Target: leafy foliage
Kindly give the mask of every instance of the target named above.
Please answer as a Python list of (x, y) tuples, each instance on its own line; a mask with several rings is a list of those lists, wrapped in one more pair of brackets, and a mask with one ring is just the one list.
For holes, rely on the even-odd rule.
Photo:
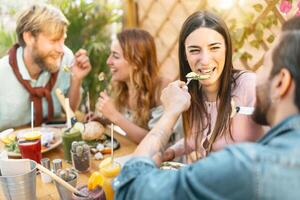
[(7, 32), (4, 28), (3, 26), (0, 26), (0, 56), (1, 57), (5, 55), (10, 47), (16, 42), (16, 36), (15, 32)]

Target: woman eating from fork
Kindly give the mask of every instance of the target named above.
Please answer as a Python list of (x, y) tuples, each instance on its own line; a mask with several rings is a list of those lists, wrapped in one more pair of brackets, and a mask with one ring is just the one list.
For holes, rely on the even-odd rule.
[[(248, 141), (255, 141), (263, 134), (263, 128), (251, 120), (251, 110), (255, 103), (255, 74), (250, 72), (235, 70), (232, 63), (232, 47), (231, 40), (227, 26), (220, 18), (211, 13), (203, 11), (192, 14), (184, 23), (181, 30), (179, 40), (179, 54), (180, 76), (181, 80), (187, 82), (187, 75), (195, 74), (199, 76), (188, 84), (188, 89), (191, 95), (191, 105), (189, 109), (183, 113), (183, 124), (185, 137), (164, 152), (163, 161), (171, 160), (176, 157), (193, 152), (193, 161), (206, 156), (211, 152), (216, 151), (223, 148), (229, 144)], [(241, 108), (246, 108), (247, 112), (243, 113)]]

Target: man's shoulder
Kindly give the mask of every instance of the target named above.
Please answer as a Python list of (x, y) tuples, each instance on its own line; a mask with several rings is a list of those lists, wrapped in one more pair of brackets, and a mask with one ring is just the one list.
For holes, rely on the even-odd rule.
[(5, 72), (6, 72), (11, 69), (10, 65), (9, 64), (9, 60), (8, 55), (6, 55), (1, 58), (0, 59), (0, 75), (4, 73)]
[(241, 143), (230, 145), (224, 148), (224, 151), (226, 151), (236, 159), (238, 159), (241, 161), (253, 162), (253, 161), (257, 160), (258, 157), (262, 151), (262, 149), (265, 149), (265, 146), (261, 144), (253, 142), (247, 142), (245, 143)]

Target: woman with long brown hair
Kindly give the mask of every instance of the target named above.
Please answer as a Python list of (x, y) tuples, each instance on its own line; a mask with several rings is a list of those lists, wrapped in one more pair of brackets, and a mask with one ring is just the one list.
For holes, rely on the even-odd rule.
[(246, 141), (254, 141), (260, 137), (263, 132), (263, 128), (252, 121), (251, 115), (246, 115), (242, 113), (236, 113), (236, 109), (243, 107), (252, 108), (255, 102), (255, 74), (250, 72), (245, 71), (235, 70), (232, 63), (232, 47), (230, 35), (226, 25), (223, 20), (211, 13), (199, 11), (191, 15), (184, 23), (181, 30), (179, 40), (179, 50), (180, 80), (187, 82), (186, 75), (190, 72), (194, 72), (201, 76), (205, 75), (208, 78), (204, 80), (192, 81), (188, 86), (191, 97), (191, 105), (189, 109), (183, 113), (183, 122), (185, 138), (175, 144), (165, 152), (165, 160), (169, 160), (175, 157), (195, 151), (197, 159), (204, 157), (209, 153), (220, 149), (229, 144)]
[(114, 40), (111, 45), (111, 52), (107, 62), (111, 70), (112, 76), (112, 92), (111, 90), (112, 98), (105, 92), (101, 92), (97, 105), (97, 110), (106, 118), (123, 129), (131, 140), (137, 143), (139, 143), (144, 137), (161, 115), (163, 111), (160, 105), (160, 92), (169, 82), (158, 75), (158, 67), (155, 43), (153, 38), (147, 31), (140, 29), (127, 29), (117, 34), (117, 39)]

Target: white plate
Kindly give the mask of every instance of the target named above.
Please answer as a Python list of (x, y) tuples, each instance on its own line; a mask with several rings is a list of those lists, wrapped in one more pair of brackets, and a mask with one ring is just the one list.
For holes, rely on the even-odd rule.
[[(53, 133), (54, 139), (52, 143), (51, 143), (49, 147), (46, 147), (42, 146), (42, 153), (45, 153), (59, 146), (62, 142), (61, 134), (61, 130), (56, 128), (42, 127), (38, 127), (33, 129), (36, 131), (39, 131), (42, 135), (43, 138), (43, 134), (52, 133)], [(15, 131), (9, 134), (13, 134), (19, 136), (25, 133), (31, 132), (31, 128), (25, 128), (27, 129), (22, 129)], [(10, 152), (8, 150), (8, 156), (11, 157), (21, 157), (21, 155), (20, 153)], [(4, 143), (0, 141), (0, 151), (3, 151), (1, 150), (6, 149)]]

